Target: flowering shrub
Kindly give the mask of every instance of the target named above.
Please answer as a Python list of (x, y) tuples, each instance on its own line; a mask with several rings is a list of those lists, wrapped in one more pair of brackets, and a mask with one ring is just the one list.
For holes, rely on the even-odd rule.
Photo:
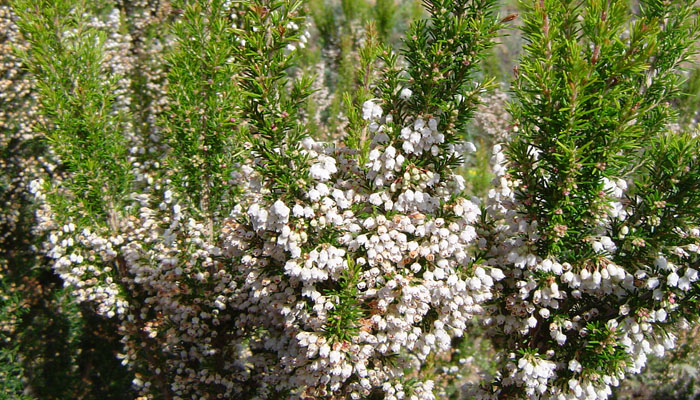
[[(494, 147), (494, 183), (486, 202), (470, 196), (457, 169), (475, 148), (462, 134), (493, 81), (483, 77), (478, 67), (507, 21), (498, 17), (495, 0), (427, 0), (428, 20), (416, 20), (407, 32), (401, 55), (381, 43), (371, 24), (360, 47), (355, 89), (343, 95), (345, 125), (338, 143), (317, 141), (309, 129), (321, 120), (306, 110), (314, 83), (296, 64), (309, 39), (301, 0), (181, 1), (152, 13), (147, 4), (131, 3), (124, 14), (84, 2), (15, 0), (13, 9), (27, 44), (18, 50), (35, 82), (51, 174), (37, 172), (28, 187), (37, 202), (36, 234), (45, 236), (41, 250), (74, 299), (115, 324), (123, 348), (118, 357), (134, 375), (132, 384), (142, 398), (339, 398), (432, 399), (447, 396), (447, 383), (459, 384), (459, 344), (482, 322), (499, 352), (497, 373), (463, 389), (463, 394), (483, 398), (605, 398), (626, 374), (640, 372), (649, 353), (661, 354), (675, 345), (671, 328), (687, 328), (698, 311), (698, 140), (689, 134), (666, 134), (664, 128), (674, 115), (669, 102), (681, 86), (676, 69), (687, 58), (698, 31), (692, 0), (670, 4), (648, 0), (631, 16), (624, 1), (534, 2), (524, 17), (525, 52), (514, 81), (513, 131), (498, 135), (509, 142)], [(123, 24), (148, 35), (124, 34)]]
[[(673, 69), (689, 55), (688, 47), (697, 36), (697, 21), (688, 18), (696, 11), (691, 1), (670, 5), (643, 2), (638, 15), (628, 24), (627, 3), (614, 1), (577, 4), (537, 2), (529, 11), (522, 28), (528, 43), (513, 90), (520, 102), (511, 107), (516, 124), (514, 136), (505, 152), (496, 146), (494, 157), (499, 183), (491, 192), (485, 229), (489, 244), (482, 263), (502, 267), (507, 273), (485, 319), (503, 352), (498, 383), (487, 388), (480, 396), (489, 397), (511, 393), (544, 398), (607, 398), (626, 374), (641, 372), (650, 353), (660, 356), (674, 346), (675, 336), (670, 326), (687, 326), (697, 313), (698, 279), (698, 140), (690, 135), (666, 133), (663, 126), (672, 113), (667, 101), (678, 89), (679, 79)], [(673, 45), (671, 38), (684, 38)]]

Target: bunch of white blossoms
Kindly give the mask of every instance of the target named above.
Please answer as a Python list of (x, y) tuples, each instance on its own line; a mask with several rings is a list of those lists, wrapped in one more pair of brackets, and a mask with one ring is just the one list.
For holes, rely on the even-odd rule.
[[(489, 233), (487, 265), (503, 269), (506, 277), (495, 286), (501, 296), (489, 308), (489, 316), (484, 320), (503, 348), (504, 369), (495, 379), (501, 384), (498, 392), (491, 387), (468, 391), (480, 398), (497, 398), (500, 393), (523, 390), (531, 398), (554, 399), (606, 399), (627, 373), (639, 373), (646, 363), (648, 354), (663, 355), (666, 350), (674, 347), (675, 337), (668, 329), (671, 314), (678, 310), (680, 298), (684, 298), (698, 278), (698, 272), (686, 261), (683, 266), (673, 264), (669, 259), (678, 260), (679, 264), (698, 254), (699, 229), (677, 232), (689, 244), (667, 248), (658, 254), (653, 265), (618, 265), (613, 260), (620, 250), (617, 245), (639, 228), (628, 222), (635, 211), (630, 205), (642, 200), (624, 198), (629, 190), (627, 181), (603, 179), (607, 212), (599, 216), (590, 240), (595, 257), (577, 266), (551, 258), (543, 258), (534, 254), (535, 244), (540, 237), (538, 223), (521, 210), (526, 197), (519, 197), (520, 182), (511, 178), (506, 172), (506, 158), (501, 147), (496, 146), (492, 160), (497, 177), (489, 194), (488, 213), (494, 224)], [(645, 246), (636, 239), (631, 239), (632, 246)], [(516, 350), (524, 352), (523, 358), (515, 359)]]
[[(237, 396), (253, 387), (260, 398), (269, 398), (282, 391), (321, 398), (339, 392), (358, 399), (380, 390), (387, 398), (434, 399), (434, 383), (430, 380), (408, 380), (403, 377), (404, 368), (420, 368), (431, 354), (450, 352), (453, 338), (462, 336), (473, 316), (483, 312), (482, 304), (491, 299), (494, 283), (505, 276), (499, 268), (471, 266), (477, 235), (474, 225), (481, 214), (477, 203), (462, 196), (463, 180), (455, 175), (442, 176), (412, 162), (417, 155), (402, 154), (402, 139), (393, 144), (384, 139), (374, 141), (367, 166), (358, 166), (355, 152), (305, 139), (302, 150), (311, 160), (308, 189), (303, 197), (290, 200), (272, 199), (261, 178), (246, 164), (233, 177), (244, 195), (224, 224), (219, 238), (211, 237), (211, 229), (182, 204), (167, 182), (132, 198), (136, 216), (119, 221), (110, 232), (79, 231), (71, 221), (57, 227), (48, 207), (42, 212), (44, 228), (50, 231), (48, 254), (55, 259), (55, 271), (72, 287), (78, 300), (96, 303), (99, 314), (118, 318), (125, 348), (123, 362), (136, 370), (156, 367), (155, 375), (138, 375), (134, 382), (144, 395), (170, 390), (178, 399), (209, 392), (214, 384), (223, 396)], [(438, 136), (436, 119), (428, 119), (430, 128), (413, 141), (416, 149)], [(369, 121), (386, 130), (386, 119), (376, 105)], [(43, 196), (40, 183), (33, 186), (37, 197)], [(201, 366), (221, 363), (216, 370)]]
[(357, 166), (355, 152), (305, 139), (302, 150), (313, 160), (306, 197), (284, 201), (250, 191), (229, 220), (223, 243), (223, 253), (230, 258), (238, 286), (223, 302), (237, 314), (236, 327), (251, 334), (248, 359), (240, 360), (249, 376), (272, 388), (303, 389), (302, 395), (323, 397), (338, 391), (360, 399), (379, 389), (387, 398), (434, 399), (431, 380), (410, 383), (402, 377), (405, 368), (420, 368), (430, 354), (450, 351), (452, 338), (461, 337), (473, 316), (483, 312), (482, 303), (491, 299), (494, 282), (504, 276), (499, 268), (486, 267), (471, 268), (476, 232), (473, 226), (481, 213), (476, 202), (462, 197), (463, 179), (455, 175), (440, 176), (428, 167), (420, 167), (413, 163), (427, 151), (434, 157), (442, 156), (444, 136), (438, 132), (439, 120), (417, 116), (394, 142), (385, 133), (391, 119), (376, 102), (367, 101), (362, 112), (375, 133), (367, 165)]

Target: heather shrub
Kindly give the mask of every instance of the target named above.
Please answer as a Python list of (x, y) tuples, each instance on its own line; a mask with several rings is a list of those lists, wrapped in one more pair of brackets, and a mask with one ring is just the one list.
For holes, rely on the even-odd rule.
[(666, 126), (675, 114), (669, 103), (682, 81), (674, 69), (688, 58), (698, 30), (693, 2), (662, 3), (641, 1), (638, 12), (631, 17), (626, 2), (535, 2), (525, 15), (523, 29), (527, 46), (512, 90), (519, 101), (510, 105), (515, 124), (513, 137), (502, 154), (497, 147), (494, 157), (501, 183), (490, 194), (489, 217), (483, 227), (488, 237), (482, 264), (504, 267), (506, 276), (484, 322), (493, 327), (494, 342), (502, 349), (501, 370), (481, 393), (482, 397), (526, 394), (531, 397), (606, 398), (626, 375), (640, 372), (651, 352), (660, 356), (675, 345), (674, 326), (687, 327), (697, 315), (697, 167), (698, 141), (693, 134), (669, 132)]
[[(504, 31), (518, 16), (499, 16), (499, 4), (491, 0), (426, 0), (424, 14), (400, 1), (180, 0), (157, 5), (147, 2), (13, 0), (12, 9), (3, 9), (13, 51), (4, 50), (8, 100), (3, 103), (1, 334), (20, 347), (3, 346), (7, 394), (46, 397), (139, 397), (140, 399), (423, 399), (449, 398), (608, 398), (625, 377), (642, 371), (650, 355), (662, 356), (694, 325), (698, 312), (698, 252), (700, 252), (698, 140), (689, 123), (678, 116), (694, 102), (682, 71), (698, 36), (698, 12), (693, 1), (524, 1), (519, 24), (524, 46), (507, 96), (489, 71)], [(17, 359), (52, 339), (63, 346), (60, 368), (73, 372), (51, 374), (51, 361)], [(53, 339), (43, 332), (35, 339), (36, 325), (57, 326)]]
[(62, 281), (52, 270), (41, 249), (45, 236), (36, 230), (34, 213), (37, 205), (30, 190), (31, 182), (41, 177), (58, 179), (61, 175), (37, 127), (44, 122), (36, 97), (36, 83), (26, 70), (16, 52), (27, 49), (28, 45), (19, 32), (16, 16), (5, 2), (0, 2), (0, 133), (0, 166), (0, 292), (0, 355), (2, 366), (0, 370), (0, 397), (9, 399), (22, 398), (88, 398), (115, 399), (132, 397), (129, 385), (132, 378), (115, 357), (121, 347), (116, 330), (116, 321), (98, 317), (89, 305), (76, 305), (70, 291), (64, 289)]

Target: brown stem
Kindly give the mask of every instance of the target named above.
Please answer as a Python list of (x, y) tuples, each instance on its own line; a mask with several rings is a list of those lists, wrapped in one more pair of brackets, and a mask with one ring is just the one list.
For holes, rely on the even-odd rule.
[[(142, 349), (147, 361), (153, 372), (162, 364), (153, 354), (158, 354), (157, 343), (144, 332), (145, 323), (141, 316), (141, 314), (138, 310), (133, 313), (135, 320), (135, 332), (140, 338), (142, 343), (147, 344)], [(172, 393), (163, 373), (154, 375), (157, 385), (162, 395), (165, 400), (172, 400)], [(128, 275), (126, 263), (122, 255), (118, 255), (115, 260), (116, 267), (121, 279), (125, 279)], [(130, 304), (136, 303), (136, 298), (126, 291)]]

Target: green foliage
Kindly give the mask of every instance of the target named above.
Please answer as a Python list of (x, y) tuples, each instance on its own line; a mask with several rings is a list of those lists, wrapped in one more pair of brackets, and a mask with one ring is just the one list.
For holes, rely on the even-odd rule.
[[(526, 43), (512, 89), (516, 99), (510, 108), (518, 131), (508, 145), (509, 175), (519, 182), (515, 191), (524, 223), (532, 224), (528, 236), (523, 235), (523, 250), (544, 260), (556, 260), (581, 276), (595, 274), (613, 264), (643, 279), (646, 273), (662, 275), (654, 261), (662, 254), (677, 265), (697, 266), (697, 255), (673, 251), (679, 247), (697, 242), (682, 231), (697, 227), (700, 198), (696, 197), (698, 141), (690, 135), (666, 131), (678, 114), (671, 104), (681, 92), (682, 78), (679, 69), (693, 53), (700, 27), (694, 1), (642, 1), (636, 11), (625, 1), (549, 1), (521, 2), (525, 12), (522, 29)], [(692, 304), (698, 292), (694, 285), (687, 292), (674, 293), (670, 283), (664, 291), (649, 291), (640, 278), (620, 292), (594, 296), (558, 276), (541, 276), (526, 267), (523, 277), (545, 287), (559, 283), (573, 292), (554, 307), (569, 318), (584, 318), (588, 325), (576, 335), (567, 334), (559, 344), (547, 330), (548, 317), (533, 313), (531, 329), (520, 336), (541, 353), (551, 352), (553, 362), (580, 361), (582, 372), (560, 371), (554, 385), (567, 390), (570, 379), (593, 383), (603, 375), (618, 376), (630, 368), (629, 354), (617, 339), (617, 322), (644, 321), (649, 312), (671, 304)], [(659, 334), (670, 324), (686, 318), (693, 321), (699, 311), (692, 306), (681, 306), (662, 322), (653, 321)], [(615, 215), (616, 195), (609, 182), (630, 187), (618, 204), (626, 210), (624, 215)], [(593, 242), (601, 235), (611, 236), (616, 251), (596, 250)], [(620, 310), (620, 301), (628, 297), (631, 316)], [(514, 385), (510, 389), (520, 398), (526, 394)], [(505, 348), (523, 345), (511, 340)]]
[(700, 122), (700, 99), (700, 67), (696, 66), (691, 70), (683, 89), (683, 93), (678, 100), (679, 115), (681, 123), (684, 126), (695, 122), (696, 124)]
[(342, 276), (338, 282), (338, 287), (326, 291), (325, 295), (330, 297), (335, 304), (333, 309), (329, 311), (329, 319), (332, 322), (323, 327), (328, 338), (333, 342), (350, 342), (354, 336), (356, 336), (361, 326), (361, 320), (367, 316), (367, 310), (363, 309), (358, 299), (358, 294), (357, 285), (360, 281), (361, 267), (348, 258), (348, 269), (344, 271)]
[(630, 249), (628, 254), (638, 256), (649, 254), (663, 247), (683, 245), (687, 243), (676, 242), (679, 238), (673, 232), (678, 229), (687, 229), (691, 226), (696, 226), (700, 221), (700, 161), (697, 157), (700, 152), (700, 142), (697, 137), (693, 137), (688, 134), (669, 134), (657, 136), (645, 150), (643, 158), (644, 163), (640, 165), (639, 177), (631, 195), (637, 195), (642, 200), (633, 206), (635, 211), (631, 219), (627, 221), (632, 237), (641, 237), (645, 242), (645, 247), (637, 247), (627, 243)]
[(116, 83), (120, 77), (113, 74), (105, 74), (102, 63), (105, 34), (88, 26), (86, 2), (60, 0), (56, 1), (16, 1), (13, 8), (18, 16), (18, 24), (31, 47), (31, 51), (21, 53), (36, 81), (37, 90), (43, 111), (49, 120), (43, 129), (50, 144), (71, 174), (71, 178), (64, 182), (72, 202), (82, 209), (83, 215), (106, 222), (115, 209), (119, 208), (131, 179), (128, 169), (125, 141), (121, 134), (123, 127), (123, 115), (114, 109)]
[(41, 286), (27, 287), (28, 290), (43, 290), (42, 297), (35, 298), (36, 303), (31, 304), (18, 327), (18, 334), (15, 339), (23, 361), (26, 392), (39, 399), (83, 398), (88, 399), (111, 399), (118, 400), (132, 398), (133, 394), (129, 388), (133, 375), (120, 364), (117, 355), (121, 349), (115, 321), (96, 316), (88, 307), (81, 310), (74, 303), (70, 293), (60, 288), (61, 281), (54, 277), (42, 276), (35, 283), (46, 282)]
[[(309, 135), (298, 114), (311, 93), (310, 88), (312, 81), (307, 75), (289, 83), (284, 72), (294, 65), (299, 55), (293, 45), (299, 41), (302, 34), (299, 26), (304, 18), (300, 0), (270, 2), (250, 1), (242, 17), (243, 23), (238, 32), (243, 41), (240, 57), (246, 61), (241, 68), (241, 85), (243, 89), (242, 111), (248, 120), (250, 130), (248, 138), (252, 145), (252, 151), (259, 161), (255, 166), (270, 184), (272, 197), (294, 198), (302, 193), (306, 185), (305, 178), (309, 171), (303, 156), (299, 153), (302, 139)], [(288, 82), (292, 87), (287, 90)]]
[(370, 145), (369, 136), (367, 129), (368, 122), (363, 119), (361, 114), (362, 104), (371, 98), (377, 59), (382, 51), (386, 51), (378, 41), (377, 34), (374, 24), (368, 24), (366, 28), (367, 32), (365, 42), (363, 47), (359, 49), (358, 53), (360, 60), (360, 64), (357, 70), (357, 79), (354, 90), (343, 92), (343, 99), (348, 122), (345, 144), (350, 148), (356, 149), (360, 151), (360, 160), (366, 160)]
[[(448, 117), (440, 123), (447, 127), (448, 143), (453, 142), (456, 129), (462, 128), (473, 112), (473, 107), (468, 107), (466, 112), (454, 116), (450, 114), (456, 103), (463, 101), (467, 104), (475, 104), (480, 92), (491, 86), (491, 82), (473, 85), (472, 80), (476, 71), (478, 62), (493, 45), (493, 40), (502, 25), (495, 20), (496, 2), (483, 0), (472, 2), (457, 2), (439, 1), (428, 3), (428, 11), (430, 15), (430, 25), (425, 21), (416, 21), (408, 32), (403, 53), (408, 64), (409, 84), (413, 92), (407, 108), (409, 112), (419, 112), (435, 113), (439, 110)], [(455, 101), (454, 95), (460, 95), (463, 100)], [(421, 106), (426, 106), (423, 110), (416, 109)]]
[(374, 12), (377, 26), (377, 30), (380, 38), (383, 42), (387, 42), (390, 36), (396, 17), (397, 7), (394, 0), (377, 0), (374, 7)]
[(601, 374), (611, 375), (618, 371), (622, 370), (630, 360), (630, 355), (626, 352), (625, 347), (618, 343), (615, 331), (599, 321), (595, 321), (586, 325), (585, 350), (580, 352), (580, 362), (582, 366), (581, 374), (590, 376), (592, 378)]
[(369, 7), (369, 5), (366, 0), (340, 0), (342, 13), (345, 17), (344, 21), (347, 27), (356, 19), (360, 19), (366, 12)]
[(520, 102), (512, 106), (513, 118), (518, 121), (520, 131), (508, 151), (514, 161), (511, 173), (524, 183), (523, 197), (529, 214), (547, 224), (542, 227), (545, 233), (538, 243), (539, 255), (558, 254), (571, 261), (582, 259), (591, 250), (584, 239), (591, 233), (592, 223), (604, 210), (602, 204), (603, 177), (625, 177), (636, 168), (639, 149), (649, 147), (651, 139), (658, 135), (674, 113), (668, 102), (679, 93), (680, 78), (674, 71), (689, 55), (698, 31), (697, 22), (692, 17), (692, 1), (677, 2), (674, 6), (659, 8), (657, 2), (643, 3), (640, 14), (632, 18), (624, 1), (555, 2), (541, 1), (524, 7), (528, 12), (524, 18), (523, 30), (527, 43), (513, 89)]
[[(407, 65), (406, 72), (408, 76), (404, 76), (398, 66), (396, 56), (385, 51), (380, 58), (385, 64), (383, 81), (377, 84), (377, 93), (392, 115), (392, 131), (388, 132), (390, 140), (397, 138), (402, 128), (413, 122), (408, 120), (418, 115), (428, 118), (439, 117), (438, 131), (444, 132), (445, 140), (440, 145), (442, 152), (459, 141), (468, 121), (479, 103), (479, 96), (493, 86), (493, 80), (475, 81), (479, 61), (494, 44), (494, 39), (502, 25), (496, 18), (496, 2), (483, 0), (466, 2), (437, 1), (426, 4), (430, 19), (415, 21), (407, 33), (402, 53)], [(434, 164), (436, 174), (442, 174), (461, 165), (463, 160), (460, 155), (453, 155), (439, 160), (428, 157), (411, 160), (416, 166), (423, 167)], [(407, 99), (395, 95), (404, 88), (410, 89), (412, 93)]]
[(309, 14), (312, 18), (315, 26), (319, 33), (319, 37), (322, 47), (327, 47), (333, 45), (333, 39), (336, 34), (335, 29), (336, 31), (337, 22), (333, 7), (329, 7), (326, 1), (322, 0), (312, 0), (308, 2)]
[(62, 287), (62, 281), (47, 268), (40, 264), (41, 260), (31, 253), (24, 254), (24, 263), (18, 265), (19, 257), (0, 253), (0, 262), (10, 260), (10, 267), (0, 271), (0, 289), (3, 295), (0, 301), (0, 318), (2, 322), (0, 356), (3, 360), (0, 370), (0, 398), (19, 399), (56, 399), (73, 398), (96, 399), (123, 399), (132, 398), (133, 394), (128, 388), (133, 376), (120, 363), (116, 356), (121, 349), (115, 321), (96, 316), (89, 307), (80, 308), (76, 306), (70, 292)]
[(220, 210), (231, 206), (234, 195), (231, 191), (229, 180), (240, 150), (238, 137), (239, 113), (238, 67), (234, 62), (238, 47), (231, 11), (225, 5), (225, 1), (217, 0), (212, 2), (182, 1), (173, 5), (183, 10), (182, 18), (173, 27), (173, 34), (177, 41), (173, 53), (167, 57), (168, 71), (168, 113), (162, 116), (162, 124), (172, 151), (167, 160), (178, 188), (189, 200), (189, 204), (196, 208), (209, 220)]
[(486, 145), (485, 139), (481, 139), (478, 143), (477, 149), (469, 168), (464, 168), (462, 174), (465, 178), (468, 184), (468, 191), (479, 198), (485, 198), (490, 187), (491, 182), (494, 177), (490, 167), (490, 147)]
[(14, 349), (1, 348), (0, 351), (0, 398), (11, 400), (31, 400), (31, 397), (23, 394), (24, 385), (22, 381), (24, 371), (18, 358), (18, 351)]

